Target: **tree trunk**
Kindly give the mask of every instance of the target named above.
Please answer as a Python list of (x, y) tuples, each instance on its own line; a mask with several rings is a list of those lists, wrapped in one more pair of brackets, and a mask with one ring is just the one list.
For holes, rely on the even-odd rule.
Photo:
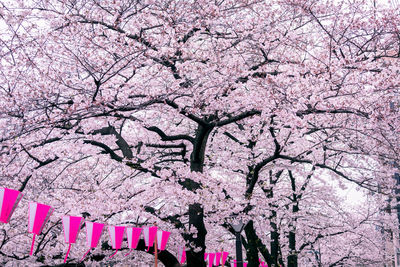
[(272, 217), (270, 223), (271, 228), (273, 229), (271, 233), (271, 240), (270, 244), (271, 248), (271, 266), (274, 267), (278, 267), (279, 253), (279, 234), (276, 223), (275, 224), (274, 220), (276, 217), (276, 212), (274, 211), (272, 211)]
[[(293, 224), (295, 225), (291, 225), (291, 229), (289, 233), (289, 253), (290, 253), (287, 259), (288, 259), (288, 267), (297, 267), (298, 265), (298, 256), (296, 248), (296, 223), (297, 219), (295, 217)], [(294, 214), (298, 212), (299, 210), (299, 208), (298, 203), (295, 203), (293, 207), (292, 211)]]
[[(271, 252), (271, 262), (267, 264), (272, 267), (277, 267), (279, 266), (280, 254), (279, 231), (276, 222), (276, 220), (277, 214), (275, 210), (277, 208), (272, 202), (268, 205), (270, 206), (271, 214), (269, 219), (270, 221), (270, 225), (272, 229), (271, 234), (271, 240), (270, 244)], [(274, 186), (276, 183), (282, 172), (278, 172), (276, 175), (277, 179), (272, 178), (272, 172), (270, 172), (270, 185), (271, 187), (269, 192), (270, 193), (266, 196), (271, 199), (273, 198), (273, 192)]]
[(290, 231), (289, 234), (289, 253), (287, 260), (288, 258), (288, 267), (297, 267), (298, 265), (298, 258), (296, 250), (296, 236), (295, 231)]
[[(298, 194), (296, 192), (296, 181), (291, 171), (289, 171), (289, 175), (291, 182), (291, 187), (293, 192), (292, 197), (292, 204), (293, 202), (292, 211), (294, 219), (290, 223), (289, 227), (290, 229), (288, 239), (289, 237), (289, 254), (287, 258), (288, 263), (288, 267), (297, 267), (298, 265), (298, 253), (296, 249), (296, 231), (297, 219), (296, 214), (299, 210), (299, 200), (301, 199), (302, 193)], [(306, 186), (308, 182), (307, 182), (302, 186), (301, 190), (304, 191)], [(307, 180), (309, 180), (311, 176), (308, 176)]]
[(191, 248), (191, 250), (187, 252), (187, 260), (188, 266), (201, 267), (205, 266), (204, 256), (205, 250), (205, 240), (207, 232), (204, 223), (204, 213), (203, 209), (199, 203), (196, 203), (189, 206), (189, 223), (190, 227), (194, 227), (198, 230), (196, 239), (189, 235), (189, 241), (194, 243), (193, 244), (197, 247), (203, 248), (198, 252), (194, 252)]
[(248, 243), (247, 244), (246, 254), (248, 262), (248, 267), (259, 267), (258, 250), (257, 241), (258, 237), (255, 233), (253, 222), (251, 219), (246, 225), (244, 229)]
[[(198, 252), (194, 252), (192, 248), (187, 252), (187, 265), (193, 267), (205, 267), (204, 255), (206, 246), (205, 245), (205, 241), (207, 232), (204, 223), (204, 212), (203, 208), (200, 203), (195, 203), (189, 206), (189, 228), (194, 227), (197, 231), (197, 235), (194, 239), (193, 235), (188, 235), (186, 240), (190, 243), (195, 245), (195, 247), (202, 249)], [(190, 158), (190, 167), (192, 172), (203, 172), (206, 145), (207, 143), (208, 137), (213, 128), (207, 125), (199, 125), (196, 131), (196, 135), (195, 140), (193, 146), (193, 151)], [(200, 185), (192, 181), (188, 181), (189, 190), (193, 190), (197, 189)]]

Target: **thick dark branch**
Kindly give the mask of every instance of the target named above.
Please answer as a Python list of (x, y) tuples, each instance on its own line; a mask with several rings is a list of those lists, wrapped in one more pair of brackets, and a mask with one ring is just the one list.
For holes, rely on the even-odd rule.
[(42, 162), (37, 166), (33, 169), (37, 169), (44, 166), (49, 164), (57, 160), (58, 159), (60, 158), (57, 156), (56, 156), (52, 159), (50, 158)]
[(186, 140), (192, 143), (193, 145), (194, 139), (194, 138), (187, 135), (172, 135), (170, 136), (165, 134), (162, 130), (155, 126), (150, 126), (152, 127), (146, 127), (147, 130), (157, 133), (161, 138), (162, 141), (171, 141), (182, 140)]
[[(104, 144), (103, 143), (92, 140), (84, 140), (85, 145), (86, 144), (90, 144), (99, 147), (103, 149), (103, 153), (109, 154), (111, 158), (119, 162), (123, 162), (123, 158), (116, 154), (111, 148)], [(133, 169), (140, 171), (140, 172), (149, 173), (153, 176), (155, 177), (159, 177), (155, 171), (143, 167), (138, 163), (136, 163), (129, 161), (125, 163), (125, 164)]]
[(189, 178), (185, 178), (178, 181), (179, 184), (184, 188), (190, 191), (194, 191), (199, 189), (201, 188), (201, 184), (197, 182), (196, 182)]
[(162, 59), (154, 58), (155, 57), (151, 58), (156, 62), (170, 69), (171, 69), (172, 73), (173, 73), (173, 77), (178, 80), (183, 78), (179, 75), (179, 74), (177, 69), (174, 63), (164, 57), (160, 58)]
[(254, 116), (255, 115), (261, 115), (261, 111), (257, 110), (249, 110), (251, 111), (247, 111), (235, 116), (229, 118), (224, 120), (219, 121), (215, 123), (215, 126), (223, 126), (231, 123), (236, 122), (243, 119)]
[(145, 108), (154, 104), (164, 103), (164, 101), (159, 99), (150, 99), (140, 104), (134, 105), (128, 105), (117, 107), (114, 106), (110, 104), (106, 104), (108, 105), (106, 106), (112, 110), (102, 113), (101, 113), (97, 116), (102, 116), (109, 115), (113, 112), (119, 111), (124, 112), (128, 112), (137, 110), (141, 110)]
[[(138, 163), (130, 162), (126, 162), (126, 165), (132, 168), (133, 169), (140, 171), (140, 172), (149, 173), (154, 177), (159, 177), (157, 178), (161, 177), (154, 171), (150, 169), (148, 169), (142, 166)], [(157, 167), (153, 167), (156, 169), (157, 169)]]
[(31, 146), (35, 148), (41, 146), (42, 146), (46, 144), (47, 144), (61, 140), (61, 137), (54, 137), (56, 138), (51, 138), (43, 141), (40, 143), (36, 145)]
[(258, 180), (260, 170), (266, 165), (276, 159), (277, 159), (277, 155), (273, 155), (273, 156), (267, 158), (255, 165), (254, 168), (251, 169), (251, 173), (248, 175), (251, 177), (248, 187), (246, 191), (246, 197), (250, 197)]
[(93, 102), (95, 101), (98, 94), (100, 90), (101, 82), (98, 80), (94, 79), (94, 82), (96, 86), (96, 89), (94, 94), (92, 98), (92, 102)]
[[(275, 71), (269, 72), (254, 72), (253, 74), (245, 76), (246, 77), (239, 77), (236, 81), (236, 83), (247, 83), (247, 82), (249, 79), (249, 77), (258, 78), (266, 78), (268, 74), (269, 75), (276, 76), (282, 73), (276, 70)], [(290, 77), (294, 75), (288, 75)]]
[(21, 146), (23, 150), (24, 151), (28, 154), (27, 155), (35, 161), (39, 163), (39, 165), (44, 163), (42, 162), (44, 161), (42, 161), (36, 157), (34, 156), (21, 144)]
[(227, 137), (231, 139), (237, 143), (241, 145), (244, 145), (244, 143), (239, 140), (231, 134), (230, 133), (225, 131), (223, 134), (227, 136)]
[(129, 145), (126, 141), (116, 130), (113, 126), (107, 126), (109, 127), (104, 127), (100, 129), (96, 130), (95, 130), (91, 133), (94, 134), (94, 135), (99, 133), (102, 135), (114, 135), (117, 139), (116, 143), (122, 152), (124, 157), (131, 159), (133, 158), (133, 154), (131, 149)]
[(166, 99), (164, 102), (171, 107), (179, 111), (179, 113), (196, 122), (199, 124), (204, 126), (204, 125), (208, 124), (206, 121), (188, 112), (184, 109), (183, 109), (177, 105), (174, 101), (168, 100)]
[(162, 144), (144, 144), (148, 147), (161, 148), (186, 148), (186, 145), (182, 143), (178, 144), (164, 144), (166, 145)]
[(84, 140), (85, 145), (86, 144), (89, 144), (100, 147), (101, 148), (105, 151), (103, 152), (109, 154), (111, 158), (119, 162), (122, 162), (123, 158), (116, 154), (111, 148), (104, 144), (103, 143), (92, 140)]
[(186, 43), (190, 38), (194, 36), (194, 34), (198, 31), (200, 31), (200, 28), (194, 28), (188, 32), (182, 39), (178, 40), (178, 43)]
[(252, 220), (250, 220), (246, 225), (244, 229), (248, 242), (248, 248), (246, 248), (247, 259), (253, 264), (253, 265), (258, 263), (257, 251), (259, 251), (271, 267), (272, 259), (270, 252), (266, 246), (262, 243), (262, 241), (257, 234), (255, 230), (254, 225)]
[(22, 183), (21, 187), (17, 190), (21, 192), (25, 189), (25, 188), (30, 179), (31, 179), (32, 175), (28, 175)]
[(275, 147), (274, 154), (274, 156), (278, 156), (281, 151), (281, 146), (277, 140), (276, 137), (275, 133), (275, 129), (272, 127), (270, 127), (269, 130), (270, 133), (273, 138)]
[(301, 199), (308, 185), (311, 180), (311, 178), (315, 170), (315, 166), (313, 166), (310, 174), (309, 175), (308, 174), (304, 183), (301, 187), (300, 189), (300, 193), (297, 195), (297, 199)]
[(368, 118), (369, 118), (369, 114), (365, 112), (358, 110), (342, 109), (322, 110), (321, 110), (314, 108), (309, 107), (308, 109), (304, 110), (300, 110), (296, 112), (296, 115), (302, 118), (304, 115), (315, 114), (352, 114), (363, 117)]
[(274, 140), (275, 148), (274, 153), (272, 156), (265, 159), (254, 166), (254, 167), (250, 168), (251, 171), (248, 176), (251, 179), (248, 183), (248, 187), (246, 191), (246, 197), (250, 197), (258, 180), (260, 171), (264, 166), (278, 158), (279, 155), (281, 151), (281, 147), (278, 141), (277, 141), (275, 133), (273, 127), (269, 128), (270, 133)]

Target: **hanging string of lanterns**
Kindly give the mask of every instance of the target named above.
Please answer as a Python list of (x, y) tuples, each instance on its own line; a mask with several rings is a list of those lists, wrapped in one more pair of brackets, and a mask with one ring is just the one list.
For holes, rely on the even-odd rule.
[[(41, 234), (44, 227), (54, 210), (51, 206), (36, 202), (29, 203), (28, 220), (28, 232), (33, 234), (32, 242), (29, 255), (33, 255), (36, 236)], [(142, 230), (142, 228), (107, 225), (112, 247), (116, 251), (108, 258), (112, 258), (121, 249), (125, 231), (127, 229), (128, 244), (130, 251), (124, 256), (128, 256), (137, 247)], [(23, 195), (20, 191), (7, 188), (0, 188), (0, 222), (4, 223), (8, 223), (11, 217)], [(64, 260), (65, 264), (71, 249), (71, 245), (76, 242), (79, 231), (83, 222), (83, 217), (64, 215), (62, 221), (64, 236), (64, 241), (69, 245)], [(158, 250), (165, 250), (171, 232), (158, 230), (156, 226), (143, 228), (143, 230), (145, 243), (147, 247), (147, 252), (151, 248), (156, 240)], [(94, 222), (85, 221), (86, 231), (86, 244), (88, 249), (81, 259), (82, 262), (93, 248), (97, 247), (105, 224)], [(181, 254), (179, 258), (182, 265), (186, 257)], [(186, 253), (184, 251), (180, 253)]]
[[(147, 227), (143, 228), (107, 225), (112, 247), (115, 251), (109, 258), (115, 256), (122, 246), (125, 230), (127, 234), (129, 252), (124, 256), (128, 256), (137, 247), (142, 231), (144, 238), (145, 246), (147, 246), (147, 252), (154, 245), (156, 249), (161, 251), (165, 250), (171, 232), (159, 230), (156, 226)], [(29, 205), (28, 231), (33, 234), (30, 255), (33, 255), (35, 239), (36, 235), (40, 235), (44, 227), (54, 210), (51, 206), (36, 202), (31, 202)], [(0, 188), (0, 222), (4, 223), (8, 223), (12, 215), (24, 195), (19, 191), (7, 188)], [(76, 243), (77, 237), (83, 221), (82, 217), (66, 215), (62, 217), (64, 240), (68, 247), (64, 261), (66, 263), (72, 244)], [(105, 224), (96, 222), (85, 221), (86, 233), (86, 244), (88, 248), (80, 261), (83, 261), (91, 250), (97, 247), (104, 228)], [(229, 253), (224, 251), (213, 253), (205, 253), (204, 258), (209, 267), (216, 266), (225, 266), (226, 261)], [(186, 252), (184, 247), (180, 247), (178, 251), (178, 258), (179, 264), (183, 264), (186, 260)], [(260, 258), (260, 267), (268, 266)], [(236, 266), (236, 261), (234, 260), (233, 266)], [(243, 266), (247, 266), (246, 262)]]

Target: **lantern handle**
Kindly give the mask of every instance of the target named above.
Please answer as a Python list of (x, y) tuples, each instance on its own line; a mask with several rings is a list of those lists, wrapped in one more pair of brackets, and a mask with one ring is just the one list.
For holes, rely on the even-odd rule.
[(65, 264), (66, 262), (71, 248), (71, 243), (69, 243), (69, 245), (64, 261)]
[(130, 249), (129, 251), (125, 256), (125, 257), (129, 255), (133, 250), (134, 249)]
[(115, 253), (108, 257), (111, 258), (117, 254), (118, 250), (117, 248), (115, 252)]
[(31, 245), (30, 253), (31, 257), (33, 255), (33, 251), (35, 240), (36, 235), (37, 234), (33, 233), (33, 237)]

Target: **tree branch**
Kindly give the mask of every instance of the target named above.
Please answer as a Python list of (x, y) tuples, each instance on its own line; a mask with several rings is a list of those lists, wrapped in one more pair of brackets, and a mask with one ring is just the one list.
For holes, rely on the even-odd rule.
[(152, 127), (146, 127), (147, 130), (157, 133), (161, 138), (162, 141), (171, 141), (182, 140), (186, 140), (192, 143), (193, 145), (194, 141), (194, 138), (190, 136), (186, 135), (166, 135), (162, 130), (155, 126), (150, 126)]
[(231, 123), (236, 122), (243, 119), (254, 116), (255, 115), (261, 115), (261, 111), (257, 110), (249, 110), (251, 111), (247, 111), (235, 116), (229, 118), (224, 120), (219, 121), (214, 124), (216, 126), (223, 126)]
[(114, 135), (117, 139), (116, 143), (122, 152), (124, 157), (131, 159), (133, 158), (133, 154), (131, 149), (126, 141), (121, 135), (122, 134), (118, 133), (114, 127), (110, 125), (111, 126), (100, 128), (102, 129), (95, 130), (90, 133), (94, 135), (99, 133), (102, 135)]

